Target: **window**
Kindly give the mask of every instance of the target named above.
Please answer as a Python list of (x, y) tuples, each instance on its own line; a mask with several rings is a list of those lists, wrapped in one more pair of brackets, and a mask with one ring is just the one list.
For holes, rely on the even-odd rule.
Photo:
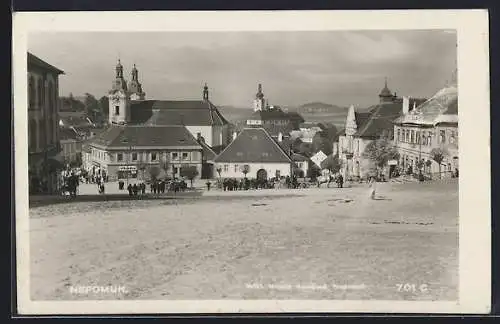
[(120, 113), (120, 107), (119, 106), (115, 106), (115, 115), (119, 115)]
[(399, 128), (397, 131), (397, 141), (400, 142), (401, 131)]
[(137, 153), (132, 153), (132, 159), (133, 161), (137, 161), (137, 156), (138, 158)]
[(189, 154), (187, 152), (183, 152), (182, 155), (182, 160), (188, 160), (188, 158)]
[(123, 161), (123, 154), (122, 153), (118, 153), (117, 156), (117, 161)]
[(178, 158), (178, 153), (177, 152), (173, 152), (172, 155), (172, 160), (177, 160)]
[(276, 178), (280, 178), (280, 170), (276, 170), (275, 172), (275, 176)]
[(416, 143), (419, 144), (420, 144), (420, 133), (418, 130), (416, 133)]
[(152, 161), (156, 161), (157, 159), (157, 153), (153, 152), (151, 154), (151, 159)]
[(456, 136), (455, 132), (451, 132), (451, 135), (449, 140), (451, 144), (455, 144), (455, 136)]
[(238, 168), (238, 164), (235, 164), (234, 167), (234, 171), (235, 173), (239, 171)]
[(38, 81), (38, 106), (41, 108), (43, 108), (44, 104), (43, 99), (44, 101), (44, 96), (43, 81), (44, 80), (40, 79)]
[(410, 143), (414, 143), (415, 141), (415, 134), (414, 130), (411, 130), (410, 137)]
[(228, 164), (224, 164), (223, 168), (224, 172), (228, 172), (229, 170), (229, 165)]
[(303, 162), (298, 162), (297, 164), (298, 168), (303, 168)]
[(35, 107), (35, 98), (36, 94), (34, 82), (34, 79), (31, 75), (29, 78), (29, 86), (28, 91), (29, 89), (28, 95), (29, 105), (29, 109), (34, 109)]
[(432, 138), (430, 134), (427, 136), (427, 145), (430, 146), (432, 145)]

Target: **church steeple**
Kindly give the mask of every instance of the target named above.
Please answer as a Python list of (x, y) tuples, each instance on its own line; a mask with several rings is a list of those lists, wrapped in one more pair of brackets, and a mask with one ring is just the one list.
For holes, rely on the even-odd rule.
[(134, 64), (131, 72), (132, 80), (133, 81), (139, 82), (138, 81), (138, 71), (135, 64)]
[(145, 94), (142, 89), (142, 85), (139, 81), (138, 72), (135, 62), (131, 71), (131, 80), (129, 83), (129, 87), (131, 95), (131, 99), (134, 100), (144, 100), (145, 96)]
[(349, 108), (347, 117), (346, 119), (345, 132), (347, 136), (352, 136), (356, 133), (357, 129), (357, 125), (355, 115), (355, 110), (353, 105), (352, 104)]
[(123, 65), (122, 67), (121, 62), (119, 58), (118, 61), (118, 62), (115, 69), (116, 71), (116, 78), (123, 78)]
[(380, 103), (392, 102), (395, 96), (396, 95), (393, 95), (391, 91), (388, 87), (387, 82), (387, 77), (385, 77), (385, 80), (384, 87), (381, 91), (379, 95), (380, 101)]
[(262, 86), (259, 82), (258, 87), (258, 91), (255, 96), (253, 108), (254, 108), (254, 111), (261, 111), (265, 109), (266, 109), (265, 106), (266, 103), (264, 99), (264, 95), (262, 91)]
[(204, 101), (208, 101), (209, 99), (209, 91), (207, 83), (206, 82), (203, 88), (203, 99)]

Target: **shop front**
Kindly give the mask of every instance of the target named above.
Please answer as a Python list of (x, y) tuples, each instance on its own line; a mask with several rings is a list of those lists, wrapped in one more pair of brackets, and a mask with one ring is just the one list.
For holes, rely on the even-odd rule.
[(118, 179), (136, 179), (137, 177), (137, 167), (135, 166), (119, 166), (118, 169), (117, 176), (118, 174)]

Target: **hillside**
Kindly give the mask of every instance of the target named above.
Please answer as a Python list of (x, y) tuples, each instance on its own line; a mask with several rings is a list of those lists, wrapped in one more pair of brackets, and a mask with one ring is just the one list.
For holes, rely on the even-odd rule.
[(348, 107), (341, 107), (336, 105), (328, 104), (320, 102), (310, 102), (312, 103), (307, 103), (298, 107), (297, 111), (301, 114), (338, 114), (343, 113), (347, 111)]

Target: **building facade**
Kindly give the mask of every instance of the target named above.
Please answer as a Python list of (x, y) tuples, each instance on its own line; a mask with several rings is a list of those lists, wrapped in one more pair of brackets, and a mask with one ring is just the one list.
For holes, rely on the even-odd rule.
[[(441, 171), (443, 176), (452, 176), (459, 170), (458, 144), (458, 95), (456, 85), (449, 85), (439, 91), (427, 101), (394, 121), (394, 142), (400, 154), (399, 166), (407, 172), (416, 173), (420, 171), (431, 176), (437, 175)], [(442, 152), (443, 157), (442, 161), (436, 161), (435, 152)]]
[(107, 175), (110, 180), (137, 178), (148, 179), (152, 168), (156, 168), (159, 172), (158, 177), (167, 178), (180, 178), (183, 168), (195, 167), (198, 174), (195, 178), (200, 178), (202, 173), (202, 148), (196, 140), (184, 126), (148, 126), (126, 125), (113, 125), (95, 137), (91, 139), (86, 150), (85, 164), (88, 172)]
[(61, 150), (59, 136), (59, 118), (58, 114), (59, 80), (59, 76), (65, 72), (51, 65), (32, 54), (27, 53), (28, 70), (28, 153), (28, 165), (30, 193), (47, 193), (52, 194), (57, 192), (58, 174), (57, 170), (61, 167), (62, 158), (59, 153)]
[(60, 135), (61, 153), (63, 157), (65, 165), (67, 164), (79, 166), (82, 162), (82, 140), (79, 135), (76, 131), (70, 128), (64, 128), (59, 131)]

